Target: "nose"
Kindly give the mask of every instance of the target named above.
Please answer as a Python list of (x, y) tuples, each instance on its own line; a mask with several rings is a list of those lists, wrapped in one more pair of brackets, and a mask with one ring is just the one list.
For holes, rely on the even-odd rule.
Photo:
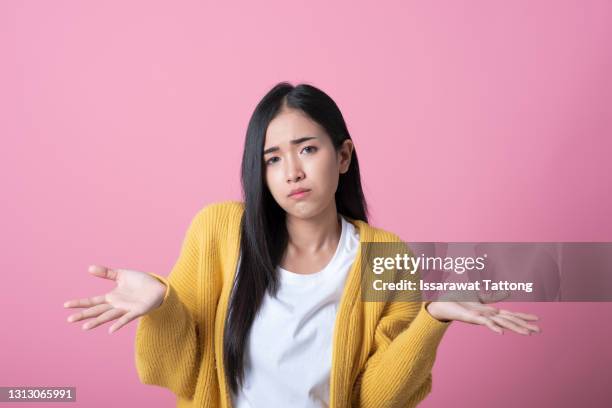
[(302, 180), (305, 176), (305, 175), (302, 169), (301, 164), (299, 159), (293, 157), (289, 157), (286, 161), (287, 182), (296, 182)]

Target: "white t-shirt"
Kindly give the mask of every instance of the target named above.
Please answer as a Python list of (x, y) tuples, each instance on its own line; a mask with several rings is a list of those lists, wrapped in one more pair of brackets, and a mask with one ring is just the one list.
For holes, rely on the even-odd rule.
[(354, 262), (359, 246), (359, 234), (353, 225), (341, 215), (342, 231), (336, 251), (331, 260), (321, 271), (311, 274), (298, 274), (276, 267), (281, 281), (276, 299), (266, 292), (261, 308), (252, 325), (245, 352), (245, 379), (244, 386), (237, 395), (232, 394), (233, 406), (239, 408), (254, 408), (287, 407), (298, 408), (327, 407), (329, 403), (329, 384), (332, 356), (332, 338), (337, 310), (348, 272)]

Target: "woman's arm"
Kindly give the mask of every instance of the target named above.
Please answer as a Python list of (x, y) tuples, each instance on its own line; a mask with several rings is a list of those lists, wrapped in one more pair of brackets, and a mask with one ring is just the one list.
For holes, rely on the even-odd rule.
[[(361, 407), (414, 407), (431, 391), (432, 383), (431, 371), (435, 360), (437, 348), (446, 330), (454, 320), (486, 326), (495, 332), (502, 333), (504, 328), (526, 335), (540, 331), (538, 326), (529, 322), (539, 319), (534, 315), (498, 309), (479, 302), (421, 301), (420, 291), (413, 291), (407, 301), (394, 300), (395, 292), (388, 300), (376, 327), (372, 351), (356, 383), (353, 403)], [(387, 242), (400, 242), (398, 253), (408, 253), (414, 257), (413, 251), (395, 235)], [(416, 271), (410, 278), (416, 283), (420, 278), (420, 271)], [(398, 274), (391, 279), (399, 279), (402, 275)], [(388, 251), (398, 249), (383, 247)]]
[(375, 334), (374, 349), (366, 364), (357, 384), (360, 407), (413, 407), (431, 391), (431, 370), (433, 366), (438, 345), (451, 322), (442, 322), (432, 317), (427, 311), (425, 302), (390, 302), (378, 324)]
[(204, 207), (192, 220), (183, 242), (179, 257), (167, 278), (154, 274), (150, 274), (165, 284), (167, 288), (165, 296), (160, 306), (140, 318), (137, 329), (135, 344), (135, 358), (138, 375), (142, 383), (161, 386), (170, 389), (175, 395), (190, 398), (194, 393), (200, 366), (201, 357), (200, 352), (201, 334), (199, 324), (198, 289), (200, 282), (199, 271), (203, 245), (203, 226), (206, 209)]

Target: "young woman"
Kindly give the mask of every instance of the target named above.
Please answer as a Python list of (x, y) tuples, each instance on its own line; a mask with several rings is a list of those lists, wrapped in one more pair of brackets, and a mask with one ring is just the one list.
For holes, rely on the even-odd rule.
[(116, 319), (108, 331), (113, 332), (140, 316), (136, 336), (136, 365), (141, 382), (165, 387), (177, 394), (177, 407), (410, 407), (421, 401), (431, 390), (431, 371), (439, 342), (452, 320), (483, 325), (500, 334), (506, 328), (525, 335), (537, 331), (536, 316), (500, 310), (477, 302), (362, 302), (360, 286), (361, 242), (401, 242), (397, 235), (369, 225), (356, 151), (339, 108), (327, 94), (309, 84), (280, 83), (272, 88), (258, 104), (248, 124), (241, 170), (244, 201), (225, 201), (207, 205), (194, 216), (188, 229), (177, 261), (168, 278), (156, 274), (92, 265), (91, 274), (118, 282), (115, 289), (104, 295), (66, 302), (65, 307), (87, 308), (67, 318), (71, 322), (92, 318), (82, 328), (90, 329)]

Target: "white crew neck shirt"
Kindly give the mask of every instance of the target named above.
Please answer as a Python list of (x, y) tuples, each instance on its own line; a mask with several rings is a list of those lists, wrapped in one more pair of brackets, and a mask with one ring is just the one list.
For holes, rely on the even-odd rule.
[(245, 350), (245, 378), (244, 385), (237, 395), (232, 393), (233, 406), (237, 408), (258, 408), (281, 407), (304, 408), (329, 407), (329, 383), (332, 358), (332, 342), (336, 313), (348, 273), (357, 255), (359, 244), (358, 230), (340, 214), (342, 227), (338, 246), (330, 262), (321, 271), (310, 274), (298, 274), (276, 266), (281, 281), (276, 299), (266, 292), (262, 305), (253, 323)]

